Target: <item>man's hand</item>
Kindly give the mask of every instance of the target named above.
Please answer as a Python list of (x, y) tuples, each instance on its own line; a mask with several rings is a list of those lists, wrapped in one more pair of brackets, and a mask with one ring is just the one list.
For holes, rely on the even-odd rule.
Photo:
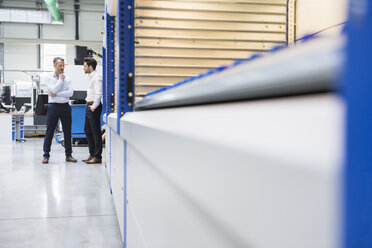
[(96, 109), (92, 106), (90, 106), (90, 109), (93, 113), (95, 110)]
[(51, 92), (47, 93), (52, 97), (56, 97), (57, 95)]
[(60, 73), (59, 75), (59, 79), (64, 80), (65, 78), (65, 77), (64, 73)]

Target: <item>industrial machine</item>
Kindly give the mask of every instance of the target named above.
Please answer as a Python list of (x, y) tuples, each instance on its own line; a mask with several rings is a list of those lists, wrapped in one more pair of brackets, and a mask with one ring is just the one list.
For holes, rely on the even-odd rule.
[(11, 86), (9, 85), (2, 85), (4, 86), (0, 86), (0, 112), (4, 112), (9, 113), (9, 112), (14, 110), (15, 108), (15, 96), (12, 96), (11, 91)]

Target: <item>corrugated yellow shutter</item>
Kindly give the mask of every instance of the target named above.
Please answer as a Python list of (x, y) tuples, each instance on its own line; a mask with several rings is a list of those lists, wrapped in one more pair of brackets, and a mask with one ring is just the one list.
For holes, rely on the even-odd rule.
[(135, 0), (135, 42), (136, 92), (137, 100), (143, 95), (160, 87), (173, 84), (187, 77), (196, 75), (211, 68), (230, 63), (236, 59), (249, 57), (253, 54), (263, 53), (274, 46), (286, 43), (286, 0), (201, 0), (195, 1), (189, 0), (177, 1)]

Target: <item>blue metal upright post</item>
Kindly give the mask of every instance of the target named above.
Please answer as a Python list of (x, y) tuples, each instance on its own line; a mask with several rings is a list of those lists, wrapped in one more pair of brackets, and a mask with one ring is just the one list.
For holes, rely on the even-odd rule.
[(102, 96), (103, 100), (102, 107), (102, 112), (103, 114), (107, 114), (107, 82), (106, 73), (107, 75), (106, 66), (107, 61), (106, 54), (106, 45), (105, 43), (102, 49)]
[(134, 7), (133, 0), (120, 0), (118, 5), (117, 12), (117, 31), (118, 53), (119, 63), (117, 75), (118, 81), (118, 92), (117, 107), (118, 111), (117, 126), (118, 134), (120, 134), (120, 119), (125, 113), (133, 110), (134, 98)]
[[(104, 98), (103, 103), (104, 101), (104, 111), (106, 114), (106, 122), (107, 124), (109, 114), (114, 112), (115, 103), (114, 99), (115, 87), (115, 42), (114, 38), (115, 38), (114, 34), (115, 30), (115, 17), (109, 15), (106, 9), (106, 50), (107, 51), (103, 50), (104, 58), (105, 67), (104, 65), (105, 73), (105, 82), (104, 86), (106, 89), (102, 92), (105, 92)], [(110, 163), (109, 165), (110, 177), (110, 191), (112, 194), (111, 183), (111, 159), (109, 159)], [(109, 144), (110, 149), (109, 156), (111, 156), (111, 144)], [(111, 129), (109, 129), (110, 135), (110, 143), (111, 141)]]
[(105, 97), (106, 106), (105, 113), (108, 115), (114, 111), (114, 106), (115, 102), (114, 98), (115, 88), (115, 45), (114, 40), (115, 22), (115, 18), (106, 13), (106, 99)]
[[(118, 0), (117, 17), (117, 28), (118, 56), (119, 62), (117, 74), (118, 82), (117, 117), (117, 131), (120, 135), (120, 119), (125, 113), (133, 110), (134, 98), (134, 0)], [(123, 248), (127, 247), (126, 225), (127, 215), (127, 197), (126, 193), (127, 189), (126, 184), (127, 152), (127, 144), (124, 139), (124, 151), (123, 155), (124, 163), (124, 196), (123, 194), (124, 202), (124, 237)]]
[(350, 0), (350, 18), (348, 30), (348, 47), (346, 81), (343, 89), (347, 105), (347, 128), (345, 180), (345, 202), (344, 236), (343, 248), (368, 248), (372, 247), (372, 72), (372, 64), (371, 60), (372, 50), (372, 0)]

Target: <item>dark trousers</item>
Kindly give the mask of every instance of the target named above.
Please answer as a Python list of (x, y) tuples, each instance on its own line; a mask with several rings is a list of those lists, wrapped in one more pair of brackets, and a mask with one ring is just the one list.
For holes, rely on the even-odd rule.
[(46, 129), (47, 127), (46, 134), (44, 140), (43, 151), (44, 149), (44, 156), (49, 158), (53, 136), (59, 119), (61, 120), (64, 135), (65, 151), (66, 157), (70, 157), (72, 153), (71, 138), (71, 124), (72, 120), (71, 115), (71, 106), (67, 103), (49, 103), (48, 106), (47, 114)]
[(89, 148), (90, 157), (91, 156), (101, 159), (102, 158), (101, 153), (102, 155), (102, 145), (101, 124), (101, 120), (102, 104), (101, 104), (92, 112), (90, 109), (90, 105), (87, 105), (86, 111), (85, 122), (84, 130), (86, 135)]

